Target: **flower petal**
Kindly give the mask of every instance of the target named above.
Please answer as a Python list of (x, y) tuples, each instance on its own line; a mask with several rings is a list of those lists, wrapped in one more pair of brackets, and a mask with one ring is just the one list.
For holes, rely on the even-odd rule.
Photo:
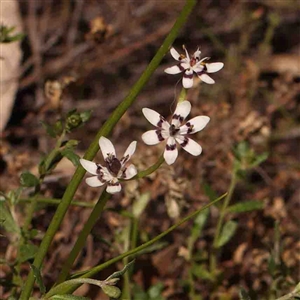
[(199, 48), (194, 52), (193, 56), (196, 60), (197, 62), (200, 61), (201, 50), (200, 52)]
[(180, 60), (180, 54), (176, 51), (174, 47), (173, 46), (170, 50), (170, 52), (173, 58), (178, 61)]
[(108, 193), (113, 194), (117, 193), (121, 191), (121, 184), (117, 181), (115, 182), (108, 182), (107, 185), (106, 192)]
[(175, 65), (175, 66), (170, 67), (164, 70), (165, 73), (170, 74), (176, 74), (180, 73), (185, 69), (181, 68), (180, 67), (179, 65)]
[(183, 87), (187, 89), (192, 87), (193, 85), (193, 70), (186, 70), (183, 76), (182, 82), (183, 86)]
[(115, 149), (111, 141), (105, 137), (103, 136), (101, 136), (99, 140), (99, 144), (102, 154), (105, 160), (109, 155), (114, 155), (112, 156), (116, 157), (116, 154)]
[(83, 159), (80, 159), (80, 162), (83, 168), (90, 173), (94, 175), (97, 175), (98, 174), (97, 171), (100, 167), (101, 169), (101, 165), (97, 165), (96, 163)]
[(193, 67), (193, 71), (198, 75), (201, 75), (203, 70), (204, 70), (204, 65), (198, 64), (200, 65), (196, 65)]
[(159, 143), (164, 140), (164, 137), (162, 135), (160, 130), (152, 130), (145, 132), (142, 136), (142, 140), (143, 140), (145, 144), (150, 145), (155, 145)]
[(197, 116), (188, 121), (186, 124), (180, 127), (180, 134), (184, 135), (188, 134), (192, 134), (197, 132), (203, 129), (207, 124), (210, 120), (211, 119), (207, 116)]
[(180, 125), (183, 121), (189, 114), (191, 110), (191, 104), (190, 102), (185, 100), (177, 104), (177, 106), (174, 113), (172, 117), (172, 124), (175, 125), (176, 128), (180, 126)]
[(155, 111), (151, 109), (147, 108), (143, 108), (142, 111), (146, 119), (153, 125), (157, 127), (163, 127), (164, 123), (168, 123), (165, 119), (165, 118)]
[(164, 158), (167, 164), (170, 165), (174, 163), (178, 155), (178, 150), (176, 146), (176, 142), (174, 138), (172, 137), (170, 137), (167, 142), (167, 144), (164, 153)]
[(124, 170), (122, 174), (122, 178), (125, 179), (130, 179), (136, 175), (137, 174), (137, 170), (135, 166), (132, 164), (130, 165), (126, 168)]
[(194, 156), (196, 156), (200, 155), (202, 151), (202, 147), (197, 143), (193, 140), (185, 136), (185, 137), (178, 137), (176, 138), (177, 142), (181, 145), (183, 149)]
[(93, 177), (86, 178), (86, 182), (89, 186), (94, 187), (98, 187), (102, 186), (105, 182), (101, 182), (98, 178), (97, 176), (91, 176)]
[(215, 82), (211, 77), (204, 73), (204, 74), (199, 75), (199, 78), (204, 82), (208, 84), (214, 84)]
[(187, 60), (187, 62), (190, 62), (190, 59), (189, 54), (185, 46), (183, 46), (183, 48), (185, 51), (186, 56)]
[(220, 62), (215, 62), (217, 63), (206, 63), (207, 72), (209, 73), (213, 73), (218, 71), (222, 69), (224, 67), (224, 63)]
[(136, 149), (137, 142), (135, 141), (133, 141), (128, 147), (120, 161), (123, 166), (127, 161), (128, 163), (128, 161), (134, 153)]

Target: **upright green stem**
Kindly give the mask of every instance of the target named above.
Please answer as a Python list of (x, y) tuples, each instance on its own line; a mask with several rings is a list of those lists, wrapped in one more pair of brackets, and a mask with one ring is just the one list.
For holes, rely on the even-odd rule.
[[(139, 223), (138, 219), (134, 216), (130, 221), (130, 229), (128, 237), (128, 245), (129, 245), (128, 249), (125, 250), (129, 251), (128, 250), (136, 248), (138, 233), (138, 223)], [(124, 299), (131, 300), (131, 283), (130, 279), (132, 274), (132, 272), (128, 271), (123, 275), (124, 279), (123, 287), (122, 292), (122, 296)], [(132, 258), (128, 256), (123, 259), (123, 265), (127, 265), (129, 261)]]
[[(86, 239), (97, 221), (101, 215), (107, 201), (109, 197), (109, 193), (103, 192), (100, 197), (97, 203), (94, 207), (83, 229), (80, 233), (76, 242), (72, 249), (70, 254), (67, 260), (63, 266), (61, 272), (57, 281), (57, 283), (61, 283), (66, 279), (73, 264), (80, 251), (81, 251), (85, 244)], [(136, 176), (136, 178), (141, 178), (146, 176), (150, 174), (159, 168), (159, 166), (164, 162), (162, 155), (155, 164), (144, 171), (140, 172)]]
[(213, 250), (210, 257), (210, 270), (212, 274), (214, 274), (217, 266), (217, 264), (218, 246), (217, 246), (221, 232), (223, 225), (224, 219), (226, 214), (227, 208), (231, 200), (233, 192), (235, 188), (237, 181), (237, 170), (234, 168), (228, 193), (225, 199), (221, 208), (220, 214), (217, 225), (213, 242)]
[[(126, 111), (132, 104), (135, 100), (137, 96), (149, 79), (160, 63), (162, 59), (177, 36), (180, 30), (186, 21), (196, 3), (196, 0), (187, 0), (187, 1), (169, 34), (156, 54), (140, 78), (130, 91), (128, 95), (115, 110), (99, 131), (84, 156), (85, 159), (92, 160), (99, 149), (98, 141), (101, 136), (107, 136), (111, 131)], [(65, 215), (75, 193), (85, 173), (85, 171), (80, 165), (76, 171), (64, 194), (61, 202), (57, 209), (55, 214), (42, 241), (33, 263), (36, 268), (40, 269), (54, 236), (60, 225)], [(29, 274), (23, 290), (20, 297), (20, 300), (28, 300), (31, 294), (35, 279), (32, 269)]]
[[(37, 197), (37, 202), (40, 203), (47, 205), (52, 205), (56, 206), (60, 204), (61, 200), (62, 199), (56, 198), (49, 198)], [(95, 204), (90, 202), (76, 201), (72, 201), (70, 205), (82, 207), (88, 208), (92, 208), (96, 205)], [(21, 198), (23, 199), (19, 199), (19, 204), (26, 203), (26, 202), (30, 202), (33, 200), (30, 198)]]
[(88, 219), (78, 237), (67, 259), (62, 268), (62, 270), (58, 278), (57, 282), (58, 284), (66, 280), (68, 276), (70, 270), (72, 266), (80, 251), (81, 251), (85, 244), (86, 240), (88, 236), (101, 214), (110, 196), (106, 191), (103, 191), (97, 203), (94, 207)]

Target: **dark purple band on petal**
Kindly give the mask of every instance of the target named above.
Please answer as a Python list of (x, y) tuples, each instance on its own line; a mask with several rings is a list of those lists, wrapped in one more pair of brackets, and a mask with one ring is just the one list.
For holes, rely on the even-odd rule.
[(102, 170), (102, 166), (101, 165), (96, 163), (97, 168), (96, 173), (99, 174), (100, 174)]
[(180, 63), (178, 66), (181, 71), (184, 71), (185, 69)]
[(120, 184), (121, 183), (117, 182), (114, 183), (110, 181), (109, 183), (108, 181), (108, 185), (111, 186), (119, 186)]
[(194, 128), (194, 125), (193, 125), (189, 122), (188, 122), (185, 124), (188, 128), (187, 134), (193, 133), (192, 132)]
[(174, 114), (172, 118), (172, 119), (179, 120), (181, 122), (183, 122), (184, 119), (183, 116), (182, 116), (178, 114)]
[(166, 145), (166, 150), (169, 151), (174, 151), (176, 148), (176, 144), (167, 145), (169, 144)]
[(157, 122), (157, 127), (160, 127), (161, 128), (163, 123), (165, 122), (165, 118), (162, 116), (160, 116), (160, 119), (158, 123)]
[(101, 171), (97, 177), (100, 182), (105, 183), (106, 181), (103, 177), (104, 175), (102, 171)]
[(129, 159), (129, 155), (124, 156), (126, 157), (122, 157), (120, 161), (123, 166)]
[(189, 139), (186, 137), (185, 136), (184, 140), (180, 145), (183, 147), (187, 146)]
[(157, 130), (154, 132), (156, 132), (158, 139), (160, 142), (163, 141), (164, 141), (164, 139), (161, 133), (161, 130)]

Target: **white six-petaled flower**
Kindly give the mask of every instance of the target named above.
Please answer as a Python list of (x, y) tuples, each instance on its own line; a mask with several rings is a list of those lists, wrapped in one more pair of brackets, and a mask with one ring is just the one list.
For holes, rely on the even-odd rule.
[(190, 57), (185, 47), (183, 47), (185, 51), (185, 55), (179, 53), (172, 47), (170, 50), (172, 57), (179, 62), (177, 65), (165, 69), (165, 72), (169, 74), (176, 74), (184, 72), (182, 81), (183, 87), (187, 89), (193, 87), (193, 79), (194, 73), (204, 82), (209, 84), (213, 84), (216, 82), (206, 73), (213, 73), (218, 71), (223, 68), (224, 64), (220, 62), (210, 63), (205, 62), (210, 58), (206, 57), (200, 60), (200, 56), (201, 52), (198, 47), (196, 52)]
[(145, 132), (142, 136), (144, 142), (149, 145), (154, 145), (166, 140), (166, 147), (164, 153), (164, 160), (170, 165), (174, 163), (178, 155), (178, 151), (175, 143), (178, 142), (184, 150), (195, 156), (201, 155), (202, 150), (201, 146), (193, 140), (188, 137), (189, 134), (193, 134), (201, 130), (206, 126), (210, 119), (208, 116), (198, 116), (191, 119), (183, 125), (181, 125), (189, 114), (191, 109), (191, 105), (189, 101), (184, 101), (179, 103), (178, 104), (172, 117), (171, 124), (165, 120), (165, 118), (155, 111), (148, 108), (143, 108), (142, 112), (146, 118), (152, 125), (156, 126), (156, 129)]
[(86, 179), (86, 183), (90, 186), (95, 187), (103, 186), (106, 182), (107, 184), (106, 192), (113, 194), (121, 191), (121, 187), (119, 179), (129, 179), (133, 177), (137, 174), (137, 170), (133, 164), (126, 166), (126, 164), (134, 153), (135, 151), (137, 142), (133, 141), (128, 147), (123, 156), (120, 160), (116, 157), (115, 149), (113, 145), (110, 140), (102, 136), (99, 140), (99, 145), (103, 156), (105, 161), (105, 165), (103, 166), (97, 163), (92, 162), (84, 159), (80, 159), (80, 162), (84, 169), (93, 175), (96, 175)]

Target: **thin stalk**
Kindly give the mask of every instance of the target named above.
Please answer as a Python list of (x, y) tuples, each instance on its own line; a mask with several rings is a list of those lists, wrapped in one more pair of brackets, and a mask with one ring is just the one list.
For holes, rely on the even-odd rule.
[(98, 201), (94, 207), (88, 219), (78, 237), (69, 255), (62, 268), (62, 270), (58, 278), (57, 282), (58, 284), (66, 280), (68, 276), (70, 270), (75, 260), (80, 252), (84, 246), (87, 238), (98, 219), (100, 217), (103, 210), (106, 204), (106, 203), (111, 195), (109, 194), (105, 191), (103, 191)]
[[(83, 229), (80, 233), (76, 242), (72, 249), (70, 254), (67, 260), (63, 266), (57, 282), (58, 283), (65, 281), (74, 262), (79, 253), (82, 249), (89, 234), (104, 210), (105, 205), (108, 199), (109, 195), (104, 191), (101, 195), (97, 203), (94, 207)], [(156, 163), (144, 171), (138, 173), (136, 177), (141, 178), (146, 176), (157, 170), (164, 160), (162, 156), (161, 156)]]
[(194, 280), (193, 275), (194, 277), (191, 266), (188, 271), (188, 275), (189, 287), (189, 299), (191, 300), (195, 300), (196, 298), (196, 294)]
[[(56, 198), (38, 198), (35, 200), (39, 203), (51, 205), (55, 205), (56, 206), (60, 204), (61, 200), (62, 199)], [(94, 203), (77, 201), (72, 201), (70, 204), (70, 205), (82, 207), (88, 208), (92, 208), (96, 205)], [(19, 204), (26, 203), (26, 202), (30, 202), (33, 200), (30, 198), (19, 199)]]
[[(196, 0), (187, 0), (185, 5), (182, 10), (169, 34), (164, 41), (162, 45), (142, 75), (133, 87), (127, 96), (114, 111), (108, 120), (104, 124), (95, 137), (84, 156), (85, 159), (92, 160), (95, 156), (99, 149), (98, 141), (101, 136), (107, 136), (111, 131), (123, 115), (135, 100), (137, 96), (148, 81), (158, 66), (171, 45), (174, 41), (183, 25), (184, 25), (196, 3)], [(85, 171), (80, 165), (76, 170), (65, 192), (61, 202), (58, 207), (54, 216), (42, 241), (34, 260), (33, 265), (38, 269), (40, 269), (51, 243), (64, 217), (76, 191), (85, 173)], [(20, 300), (28, 300), (31, 294), (35, 280), (33, 271), (31, 270), (29, 274), (20, 297)]]
[[(198, 215), (202, 211), (207, 208), (221, 200), (228, 194), (226, 193), (220, 197), (204, 206), (200, 209), (192, 213), (157, 236), (149, 241), (139, 246), (120, 255), (106, 262), (91, 269), (87, 272), (80, 272), (76, 273), (71, 277), (89, 278), (95, 275), (104, 269), (113, 264), (129, 256), (137, 256), (138, 252), (142, 251), (156, 242), (161, 239), (168, 234), (184, 223)], [(54, 295), (53, 289), (55, 289), (55, 292), (61, 294), (69, 294), (74, 292), (80, 285), (73, 287), (60, 288), (61, 284), (56, 286), (47, 293), (48, 298), (49, 297)]]
[(237, 170), (234, 168), (228, 193), (225, 199), (221, 208), (220, 215), (218, 221), (217, 226), (214, 237), (213, 244), (213, 248), (212, 252), (210, 256), (210, 270), (212, 274), (216, 274), (215, 273), (217, 266), (217, 262), (218, 248), (217, 244), (220, 236), (223, 225), (224, 219), (226, 214), (227, 208), (231, 200), (237, 181)]
[(183, 88), (182, 89), (179, 95), (177, 103), (178, 102), (179, 103), (185, 100), (186, 98), (187, 93), (187, 89)]
[[(132, 217), (130, 221), (130, 229), (129, 233), (130, 233), (128, 237), (130, 246), (125, 250), (128, 250), (136, 248), (138, 233), (138, 225), (139, 221), (136, 217)], [(122, 292), (122, 296), (124, 299), (131, 300), (131, 282), (130, 277), (131, 279), (132, 272), (128, 271), (123, 275), (124, 279), (123, 287)], [(132, 258), (128, 256), (123, 259), (123, 264), (127, 266), (128, 263)]]
[(295, 297), (300, 297), (300, 282), (299, 282), (296, 287), (293, 291), (281, 297), (276, 299), (277, 300), (288, 300), (299, 299)]
[[(129, 272), (126, 272), (123, 276), (124, 282), (123, 280), (122, 298), (129, 300), (131, 300), (131, 295), (130, 280), (130, 276)], [(127, 232), (126, 239), (124, 243), (124, 247), (123, 251), (127, 251), (133, 248), (130, 246), (131, 237), (132, 225), (133, 218), (131, 218), (129, 222), (129, 223), (128, 227), (123, 230), (127, 230)], [(125, 257), (123, 260), (123, 265), (127, 266), (129, 259), (129, 257)]]

